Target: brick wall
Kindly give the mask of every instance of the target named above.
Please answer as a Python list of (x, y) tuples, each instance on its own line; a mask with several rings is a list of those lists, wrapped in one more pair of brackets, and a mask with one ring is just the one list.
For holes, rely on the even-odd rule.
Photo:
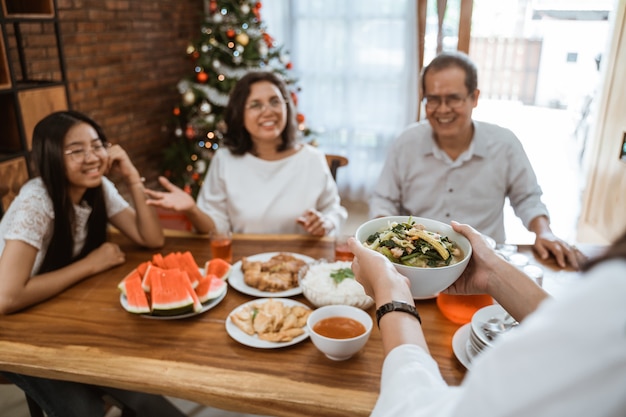
[(68, 80), (70, 107), (92, 117), (101, 124), (110, 140), (123, 146), (149, 184), (153, 184), (159, 172), (161, 151), (168, 138), (163, 128), (178, 97), (175, 87), (179, 80), (190, 73), (192, 66), (185, 54), (186, 46), (199, 32), (202, 19), (202, 1), (194, 0), (57, 0), (57, 4)]

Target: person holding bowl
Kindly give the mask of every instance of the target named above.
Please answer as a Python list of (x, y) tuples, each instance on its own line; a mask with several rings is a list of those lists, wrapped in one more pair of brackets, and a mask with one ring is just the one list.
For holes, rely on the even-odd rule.
[(452, 294), (488, 293), (521, 324), (515, 330), (498, 339), (491, 348), (475, 359), (461, 386), (449, 387), (440, 374), (437, 363), (430, 355), (406, 277), (400, 274), (389, 260), (380, 253), (365, 247), (354, 238), (349, 239), (350, 248), (355, 255), (352, 267), (356, 278), (375, 300), (385, 357), (382, 373), (380, 395), (371, 416), (414, 416), (442, 417), (447, 416), (596, 416), (626, 416), (626, 272), (626, 232), (602, 255), (584, 264), (585, 277), (568, 293), (554, 300), (521, 271), (500, 257), (488, 244), (482, 235), (468, 225), (451, 222), (453, 229), (469, 239), (472, 246), (472, 257), (463, 274), (445, 292)]

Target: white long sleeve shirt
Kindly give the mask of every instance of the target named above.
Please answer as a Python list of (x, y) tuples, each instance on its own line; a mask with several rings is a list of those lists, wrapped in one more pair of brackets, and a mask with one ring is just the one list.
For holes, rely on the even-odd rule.
[(568, 292), (546, 301), (516, 329), (501, 336), (492, 347), (473, 359), (472, 366), (460, 387), (448, 387), (442, 378), (435, 362), (423, 349), (414, 345), (402, 345), (390, 352), (384, 361), (380, 395), (372, 415), (376, 417), (425, 416), (432, 417), (471, 416), (490, 417), (622, 417), (626, 416), (626, 260), (611, 260), (595, 267)]
[(197, 206), (212, 218), (218, 230), (229, 229), (234, 232), (256, 234), (262, 233), (303, 234), (305, 230), (295, 221), (309, 209), (316, 209), (329, 218), (335, 226), (335, 230), (339, 230), (347, 218), (347, 211), (341, 205), (337, 187), (328, 167), (324, 154), (312, 146), (304, 145), (298, 152), (284, 159), (273, 161), (263, 160), (249, 153), (242, 156), (233, 155), (228, 149), (219, 149), (212, 159), (208, 172), (197, 199)]
[(503, 207), (507, 197), (516, 214), (528, 229), (531, 220), (540, 215), (548, 217), (548, 210), (541, 200), (542, 193), (531, 165), (518, 138), (509, 130), (493, 124), (474, 121), (474, 135), (470, 149), (453, 161), (437, 146), (431, 125), (426, 121), (410, 125), (389, 148), (385, 163), (370, 202), (370, 217), (397, 215), (410, 215), (424, 217), (448, 223), (453, 220), (468, 224), (499, 242), (505, 242), (504, 216)]

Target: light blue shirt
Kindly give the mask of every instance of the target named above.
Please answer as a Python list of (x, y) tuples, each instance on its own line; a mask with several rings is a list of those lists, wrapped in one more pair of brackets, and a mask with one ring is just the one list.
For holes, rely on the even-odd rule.
[(437, 146), (430, 123), (425, 121), (412, 124), (403, 131), (390, 147), (381, 173), (370, 202), (370, 217), (394, 215), (410, 215), (434, 219), (447, 223), (453, 220), (468, 224), (499, 242), (505, 242), (504, 215), (503, 209), (507, 197), (516, 214), (527, 228), (532, 219), (543, 215), (548, 217), (548, 210), (541, 200), (542, 191), (520, 140), (508, 129), (489, 123), (473, 121), (475, 132), (469, 149), (453, 161)]

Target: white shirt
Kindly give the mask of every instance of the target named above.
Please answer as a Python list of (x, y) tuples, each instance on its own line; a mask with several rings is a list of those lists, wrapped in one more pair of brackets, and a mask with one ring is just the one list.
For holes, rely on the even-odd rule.
[(548, 211), (541, 199), (542, 193), (531, 165), (520, 141), (511, 131), (496, 125), (477, 121), (473, 122), (475, 131), (470, 149), (453, 161), (437, 146), (431, 125), (426, 121), (410, 125), (389, 148), (385, 163), (370, 202), (370, 217), (397, 215), (412, 215), (438, 220), (447, 224), (452, 220), (468, 224), (499, 242), (505, 242), (504, 215), (503, 209), (506, 197), (527, 229), (531, 220), (540, 215), (548, 217)]
[[(53, 204), (41, 179), (37, 177), (26, 182), (20, 189), (19, 193), (10, 205), (0, 222), (0, 257), (8, 240), (20, 240), (36, 248), (38, 252), (30, 276), (36, 275), (39, 270), (47, 252), (48, 246), (52, 237), (54, 225), (54, 213)], [(73, 233), (74, 243), (74, 256), (78, 255), (82, 249), (87, 235), (87, 222), (92, 210), (88, 205), (74, 205), (76, 215)], [(103, 176), (102, 182), (108, 219), (130, 206), (120, 194), (112, 182)]]
[(424, 350), (414, 345), (402, 345), (390, 352), (384, 362), (380, 396), (372, 414), (377, 417), (408, 416), (449, 417), (454, 416), (509, 417), (622, 417), (626, 416), (626, 260), (611, 260), (595, 267), (568, 292), (560, 295), (558, 299), (547, 300), (517, 328), (500, 337), (493, 347), (477, 356), (460, 387), (448, 387), (442, 378), (435, 362)]
[(260, 234), (265, 233), (290, 234), (302, 234), (307, 232), (295, 221), (309, 208), (318, 210), (330, 219), (338, 230), (347, 219), (347, 211), (341, 206), (337, 186), (333, 179), (324, 155), (313, 146), (305, 145), (298, 152), (284, 159), (273, 161), (263, 160), (249, 153), (239, 156), (234, 155), (226, 148), (219, 149), (212, 158), (209, 170), (197, 198), (197, 206), (212, 218), (218, 230), (230, 230), (236, 233)]

